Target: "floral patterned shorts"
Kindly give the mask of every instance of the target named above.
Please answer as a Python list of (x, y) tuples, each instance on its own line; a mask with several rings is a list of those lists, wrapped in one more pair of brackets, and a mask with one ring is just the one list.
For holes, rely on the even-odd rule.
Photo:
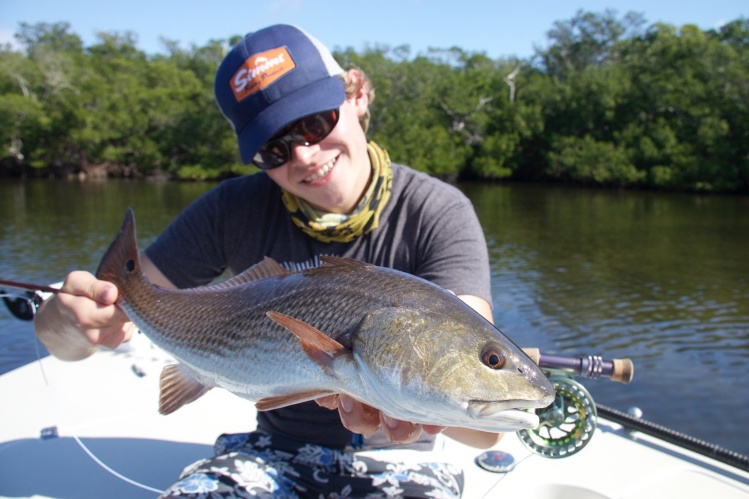
[(170, 487), (162, 497), (219, 498), (354, 498), (417, 497), (449, 498), (460, 497), (464, 479), (462, 471), (454, 465), (442, 463), (424, 463), (412, 465), (382, 461), (348, 452), (299, 442), (258, 431), (252, 433), (228, 434), (218, 437), (215, 446), (215, 457), (197, 462), (184, 470), (179, 481)]

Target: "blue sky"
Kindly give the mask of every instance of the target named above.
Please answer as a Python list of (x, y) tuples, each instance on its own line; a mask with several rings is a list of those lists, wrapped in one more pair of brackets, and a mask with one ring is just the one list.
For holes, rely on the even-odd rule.
[(95, 42), (97, 32), (134, 32), (140, 49), (150, 54), (163, 50), (160, 37), (179, 42), (182, 47), (201, 46), (211, 39), (223, 39), (276, 23), (296, 24), (314, 35), (331, 49), (351, 47), (358, 51), (374, 45), (398, 46), (408, 44), (413, 54), (423, 52), (428, 48), (449, 48), (455, 46), (470, 52), (484, 52), (492, 58), (516, 56), (525, 59), (533, 54), (534, 46), (546, 48), (546, 33), (555, 21), (571, 19), (579, 9), (596, 12), (612, 7), (620, 16), (629, 11), (641, 12), (648, 23), (663, 22), (675, 25), (694, 24), (703, 29), (715, 28), (729, 21), (749, 16), (749, 2), (745, 0), (682, 0), (678, 2), (659, 0), (539, 0), (535, 1), (475, 0), (320, 0), (251, 0), (228, 2), (224, 0), (88, 0), (0, 0), (0, 41), (11, 41), (19, 23), (68, 22), (87, 46)]

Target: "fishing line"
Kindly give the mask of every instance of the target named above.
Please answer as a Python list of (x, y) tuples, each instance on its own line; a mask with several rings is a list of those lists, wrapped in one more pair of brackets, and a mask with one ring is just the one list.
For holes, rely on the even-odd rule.
[[(500, 476), (483, 492), (479, 499), (485, 499), (488, 497), (496, 497), (490, 495), (492, 492), (510, 473), (527, 460), (532, 457), (538, 457), (538, 455), (532, 452), (528, 452), (524, 457), (516, 462), (510, 471), (501, 473), (496, 473)], [(433, 450), (442, 453), (448, 452), (447, 451), (445, 438), (451, 438), (441, 434), (439, 434), (435, 441), (435, 446)], [(459, 465), (463, 470), (464, 476), (466, 480), (469, 478), (465, 473), (466, 462)], [(472, 466), (480, 467), (475, 461), (472, 464)], [(508, 437), (511, 433), (507, 433), (504, 437)]]
[[(506, 478), (511, 471), (502, 474), (486, 491), (481, 497), (481, 499), (487, 498), (492, 491)], [(530, 458), (537, 455), (533, 453), (528, 453), (526, 456), (518, 461), (513, 468), (513, 470), (516, 469), (523, 463)]]
[[(138, 482), (127, 477), (121, 474), (107, 465), (96, 456), (82, 441), (77, 435), (71, 433), (71, 436), (88, 456), (98, 465), (103, 469), (117, 478), (132, 485), (148, 491), (160, 494), (164, 494), (164, 491)], [(50, 384), (43, 365), (41, 354), (39, 347), (39, 341), (35, 336), (34, 341), (35, 350), (37, 358), (37, 363), (40, 369), (43, 380), (46, 386), (56, 413), (58, 417), (66, 427), (69, 427), (65, 413), (62, 407), (59, 403)]]

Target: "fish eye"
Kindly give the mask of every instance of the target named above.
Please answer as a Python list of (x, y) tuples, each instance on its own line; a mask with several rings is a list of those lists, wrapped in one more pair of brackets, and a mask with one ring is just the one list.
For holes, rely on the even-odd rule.
[(133, 271), (135, 267), (135, 263), (133, 259), (127, 261), (125, 266), (128, 272), (129, 272)]
[(506, 362), (506, 358), (503, 353), (498, 350), (494, 348), (487, 348), (483, 353), (481, 357), (482, 362), (488, 367), (492, 369), (499, 369), (503, 368)]

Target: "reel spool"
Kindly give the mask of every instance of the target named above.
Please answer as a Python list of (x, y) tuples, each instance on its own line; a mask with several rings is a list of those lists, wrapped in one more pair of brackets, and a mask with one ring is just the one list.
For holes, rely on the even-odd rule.
[(596, 427), (597, 412), (595, 404), (591, 396), (583, 386), (566, 375), (550, 373), (549, 380), (554, 387), (556, 394), (554, 402), (546, 408), (535, 411), (540, 421), (538, 428), (518, 431), (517, 434), (523, 444), (535, 453), (550, 458), (561, 458), (568, 457), (582, 450), (590, 441)]

